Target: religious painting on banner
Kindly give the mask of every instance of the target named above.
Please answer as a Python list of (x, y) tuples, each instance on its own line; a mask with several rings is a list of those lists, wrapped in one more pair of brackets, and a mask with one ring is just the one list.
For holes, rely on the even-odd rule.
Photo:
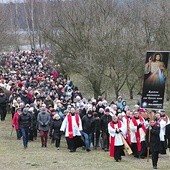
[(165, 88), (165, 84), (167, 76), (168, 59), (169, 55), (169, 51), (148, 51), (146, 54), (146, 59), (144, 71), (144, 76), (143, 87), (142, 96), (141, 107), (144, 108), (159, 109), (163, 109), (164, 94)]

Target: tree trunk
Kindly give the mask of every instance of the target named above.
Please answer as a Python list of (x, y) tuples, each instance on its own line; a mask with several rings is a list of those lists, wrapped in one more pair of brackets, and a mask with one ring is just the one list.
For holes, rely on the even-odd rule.
[(100, 87), (100, 85), (101, 84), (97, 83), (97, 81), (92, 81), (94, 82), (91, 82), (94, 96), (95, 99), (97, 99), (99, 95), (100, 97), (102, 94)]
[(118, 98), (119, 94), (119, 91), (117, 87), (114, 87), (115, 91), (116, 98)]
[(36, 47), (35, 42), (35, 32), (34, 19), (34, 1), (31, 1), (31, 15), (30, 13), (31, 17), (32, 31), (32, 46), (35, 50)]
[(130, 99), (133, 99), (133, 89), (129, 89)]

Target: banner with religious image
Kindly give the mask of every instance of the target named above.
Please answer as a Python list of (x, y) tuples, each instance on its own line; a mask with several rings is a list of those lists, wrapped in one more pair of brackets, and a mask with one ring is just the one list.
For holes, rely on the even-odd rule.
[(144, 108), (159, 109), (163, 109), (164, 96), (165, 88), (165, 84), (167, 77), (167, 71), (168, 63), (169, 51), (148, 51), (146, 54), (146, 59), (144, 71), (144, 76), (143, 87), (141, 103), (141, 107)]

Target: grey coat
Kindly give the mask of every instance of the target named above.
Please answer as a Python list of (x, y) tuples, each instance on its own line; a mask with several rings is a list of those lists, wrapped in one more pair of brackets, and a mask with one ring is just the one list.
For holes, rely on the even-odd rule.
[(46, 131), (48, 131), (50, 128), (50, 113), (49, 113), (45, 111), (41, 111), (43, 112), (39, 112), (37, 117), (38, 125), (39, 130)]

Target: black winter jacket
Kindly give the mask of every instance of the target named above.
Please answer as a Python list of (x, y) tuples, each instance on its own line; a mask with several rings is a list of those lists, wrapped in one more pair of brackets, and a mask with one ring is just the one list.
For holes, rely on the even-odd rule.
[(61, 131), (60, 130), (62, 122), (61, 119), (57, 120), (52, 119), (54, 120), (51, 121), (50, 130), (50, 135), (54, 140), (59, 139), (60, 139), (61, 135)]
[(29, 113), (23, 114), (22, 112), (21, 116), (20, 114), (18, 119), (19, 129), (25, 127), (30, 127), (31, 125), (31, 115)]
[(92, 115), (92, 117), (88, 117), (86, 114), (84, 117), (83, 115), (82, 122), (82, 127), (84, 132), (88, 134), (92, 133), (93, 131), (94, 133), (94, 119)]
[(95, 117), (94, 120), (94, 132), (99, 132), (101, 129), (101, 121), (99, 117)]
[(6, 105), (8, 101), (7, 97), (4, 93), (4, 95), (1, 95), (0, 98), (0, 107), (6, 107)]
[(112, 122), (112, 116), (110, 115), (106, 115), (106, 114), (102, 116), (101, 119), (101, 130), (104, 132), (108, 132), (108, 124), (111, 120)]
[(151, 130), (150, 131), (150, 143), (149, 140), (149, 128), (147, 129), (146, 134), (146, 143), (147, 147), (150, 147), (151, 152), (161, 151), (161, 144), (159, 135), (160, 131), (160, 127), (158, 126), (153, 126)]

